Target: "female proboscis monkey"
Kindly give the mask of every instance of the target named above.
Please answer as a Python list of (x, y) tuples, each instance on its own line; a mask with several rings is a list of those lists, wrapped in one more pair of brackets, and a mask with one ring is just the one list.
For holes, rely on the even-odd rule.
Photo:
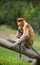
[[(18, 38), (19, 38), (18, 42), (14, 45), (16, 46), (16, 45), (21, 43), (22, 45), (22, 42), (25, 48), (29, 48), (29, 50), (32, 46), (34, 42), (34, 31), (31, 25), (26, 22), (23, 18), (17, 18), (18, 31), (17, 39)], [(20, 55), (21, 57), (21, 54)]]
[[(29, 38), (25, 39), (25, 42), (27, 43), (24, 44), (26, 48), (28, 45), (29, 48), (33, 45), (34, 41), (34, 31), (31, 25), (26, 22), (23, 18), (17, 18), (18, 31), (18, 36), (20, 36), (20, 40), (22, 36), (23, 37), (27, 36)], [(22, 37), (22, 39), (23, 39), (23, 38)]]

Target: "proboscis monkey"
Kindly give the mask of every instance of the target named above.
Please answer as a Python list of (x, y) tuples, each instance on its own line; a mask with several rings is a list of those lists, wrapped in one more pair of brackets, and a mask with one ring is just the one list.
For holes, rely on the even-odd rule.
[[(21, 45), (23, 45), (23, 46), (21, 46), (25, 50), (28, 48), (30, 50), (30, 49), (34, 51), (39, 55), (39, 53), (36, 50), (32, 48), (32, 46), (34, 42), (34, 31), (31, 25), (26, 22), (23, 18), (19, 18), (17, 19), (17, 25), (18, 25), (18, 32), (16, 37), (19, 39), (12, 45), (13, 47), (11, 47), (11, 48), (15, 47), (16, 45), (20, 45), (21, 42)], [(21, 56), (21, 53), (20, 53), (20, 56)], [(10, 40), (9, 40), (10, 41)], [(20, 48), (21, 49), (21, 48)], [(21, 50), (20, 50), (21, 51)]]
[(29, 48), (29, 50), (32, 46), (34, 42), (34, 31), (31, 25), (26, 22), (23, 18), (17, 18), (18, 31), (17, 38), (19, 38), (18, 41), (14, 44), (14, 48), (17, 44), (20, 44), (21, 42), (22, 46), (23, 44), (25, 48)]
[(31, 25), (26, 22), (23, 18), (19, 18), (17, 19), (18, 31), (18, 36), (20, 36), (18, 41), (16, 42), (14, 46), (17, 46), (15, 45), (22, 43), (23, 41), (24, 43), (25, 41), (24, 46), (29, 48), (32, 47), (32, 46), (34, 42), (34, 31)]

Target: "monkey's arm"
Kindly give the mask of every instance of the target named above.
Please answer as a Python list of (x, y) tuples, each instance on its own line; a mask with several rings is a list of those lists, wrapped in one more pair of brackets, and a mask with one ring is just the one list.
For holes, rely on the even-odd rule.
[(25, 41), (25, 39), (29, 38), (28, 34), (28, 30), (25, 32), (24, 33), (21, 37), (21, 38), (16, 41), (16, 43), (14, 43), (14, 47), (19, 44)]

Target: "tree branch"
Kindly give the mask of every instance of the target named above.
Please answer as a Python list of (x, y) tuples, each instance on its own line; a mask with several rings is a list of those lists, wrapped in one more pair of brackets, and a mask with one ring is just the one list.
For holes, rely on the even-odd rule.
[[(13, 50), (20, 53), (19, 48), (18, 44), (14, 49), (14, 44), (16, 43), (12, 43), (4, 39), (0, 38), (0, 46)], [(26, 49), (28, 48), (23, 49), (21, 46), (22, 50), (22, 54), (23, 54), (31, 58), (36, 59), (39, 57), (37, 53), (36, 53), (31, 49)]]

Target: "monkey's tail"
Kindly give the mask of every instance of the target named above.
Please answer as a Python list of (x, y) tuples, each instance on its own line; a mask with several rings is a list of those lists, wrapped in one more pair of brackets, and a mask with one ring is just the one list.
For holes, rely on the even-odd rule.
[(32, 46), (32, 50), (38, 54), (39, 56), (40, 54), (37, 52), (39, 51), (36, 51)]

